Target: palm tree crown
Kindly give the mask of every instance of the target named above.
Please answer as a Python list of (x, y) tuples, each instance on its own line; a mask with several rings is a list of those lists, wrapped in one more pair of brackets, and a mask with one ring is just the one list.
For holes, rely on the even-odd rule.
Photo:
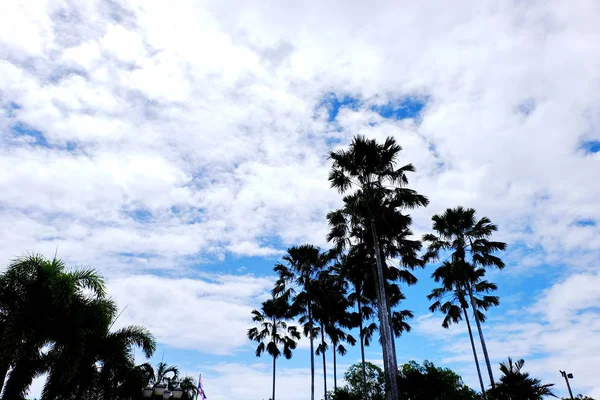
[(487, 393), (493, 400), (539, 400), (547, 396), (556, 397), (551, 390), (552, 384), (542, 384), (540, 380), (532, 377), (527, 373), (522, 371), (525, 362), (522, 358), (515, 362), (509, 357), (507, 362), (500, 363), (500, 370), (503, 374), (496, 386)]

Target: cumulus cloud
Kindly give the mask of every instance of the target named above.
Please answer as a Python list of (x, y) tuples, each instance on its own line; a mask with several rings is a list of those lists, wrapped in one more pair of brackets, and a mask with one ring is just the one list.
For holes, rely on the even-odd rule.
[[(575, 6), (559, 0), (519, 2), (426, 2), (422, 3), (315, 1), (293, 4), (260, 1), (226, 2), (179, 0), (172, 4), (154, 0), (33, 1), (8, 3), (0, 16), (0, 229), (2, 264), (26, 249), (52, 255), (56, 249), (70, 263), (92, 265), (114, 280), (118, 301), (134, 286), (132, 274), (146, 285), (157, 284), (150, 271), (184, 279), (176, 284), (190, 285), (188, 294), (178, 293), (168, 280), (165, 289), (181, 302), (196, 303), (206, 284), (188, 281), (205, 260), (219, 260), (228, 255), (275, 257), (291, 244), (309, 242), (325, 246), (325, 214), (341, 202), (327, 182), (329, 150), (346, 145), (356, 132), (378, 138), (393, 135), (404, 148), (401, 160), (417, 166), (410, 184), (431, 199), (429, 208), (413, 212), (417, 235), (430, 229), (430, 215), (459, 204), (475, 208), (500, 226), (499, 238), (510, 243), (506, 275), (542, 279), (544, 286), (594, 275), (600, 248), (600, 185), (596, 185), (600, 154), (592, 144), (600, 141), (600, 50), (598, 46), (597, 1), (582, 0)], [(572, 296), (572, 306), (556, 305), (561, 311), (587, 304), (588, 311), (577, 318), (596, 318), (598, 299), (590, 290)], [(424, 108), (404, 120), (383, 116), (381, 106), (401, 107), (408, 99), (418, 99)], [(232, 305), (215, 300), (239, 319), (264, 286), (256, 282), (256, 291)], [(162, 340), (198, 345), (197, 340), (158, 328)], [(353, 100), (330, 120), (332, 98)], [(128, 311), (150, 319), (149, 309), (133, 299)], [(560, 328), (567, 335), (583, 327), (584, 319)]]
[(153, 332), (159, 342), (176, 348), (195, 349), (208, 354), (230, 354), (247, 343), (246, 332), (250, 324), (252, 305), (261, 301), (273, 285), (272, 279), (243, 276), (219, 276), (212, 279), (167, 279), (149, 275), (115, 278), (108, 282), (110, 293), (124, 311), (114, 327), (134, 324), (146, 326)]

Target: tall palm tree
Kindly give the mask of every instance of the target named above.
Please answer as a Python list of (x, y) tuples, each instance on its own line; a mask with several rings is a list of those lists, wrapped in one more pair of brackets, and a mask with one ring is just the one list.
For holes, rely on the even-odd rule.
[(338, 265), (332, 265), (331, 267), (319, 273), (315, 282), (314, 299), (315, 305), (314, 316), (319, 325), (319, 329), (321, 337), (321, 342), (317, 348), (316, 355), (322, 355), (323, 361), (324, 398), (327, 399), (327, 383), (326, 360), (326, 353), (328, 346), (325, 338), (328, 337), (332, 345), (334, 376), (334, 391), (337, 390), (337, 354), (344, 355), (347, 351), (341, 342), (346, 342), (353, 345), (357, 342), (353, 336), (349, 334), (344, 330), (351, 327), (350, 315), (347, 311), (350, 305), (350, 303), (346, 297), (347, 285), (339, 270)]
[[(384, 255), (381, 249), (381, 236), (379, 231), (392, 225), (387, 217), (400, 217), (396, 210), (400, 208), (411, 208), (426, 205), (428, 202), (426, 198), (405, 187), (408, 182), (406, 173), (415, 171), (411, 163), (397, 168), (397, 161), (401, 148), (390, 136), (382, 144), (359, 135), (354, 138), (349, 149), (329, 153), (333, 163), (329, 178), (332, 187), (344, 194), (354, 188), (353, 194), (345, 197), (345, 213), (354, 218), (353, 227), (360, 226), (363, 234), (361, 241), (370, 243), (375, 254), (376, 269), (374, 274), (376, 281), (378, 314), (380, 321), (386, 378), (389, 399), (398, 400), (398, 392), (396, 378), (397, 366), (390, 312), (385, 289), (384, 264)], [(370, 232), (370, 241), (363, 235)], [(356, 229), (348, 229), (348, 234)], [(392, 238), (394, 242), (398, 238)]]
[(446, 267), (442, 266), (454, 281), (450, 286), (464, 291), (469, 301), (477, 327), (492, 388), (495, 384), (490, 361), (481, 325), (484, 320), (484, 316), (480, 311), (484, 304), (478, 304), (475, 297), (473, 276), (478, 269), (480, 275), (489, 267), (504, 268), (504, 262), (492, 253), (506, 249), (506, 243), (489, 240), (491, 236), (498, 228), (486, 217), (477, 220), (475, 209), (459, 207), (448, 209), (441, 215), (432, 216), (434, 234), (425, 234), (422, 240), (428, 244), (428, 251), (425, 257), (428, 260), (438, 260), (441, 252), (450, 252), (449, 260)]
[[(482, 395), (485, 396), (485, 388), (480, 368), (468, 313), (469, 304), (465, 287), (461, 284), (463, 276), (455, 276), (457, 269), (453, 268), (452, 264), (448, 262), (444, 262), (432, 275), (436, 282), (441, 282), (442, 286), (435, 289), (427, 296), (428, 300), (435, 300), (429, 308), (431, 312), (441, 311), (445, 316), (441, 326), (447, 329), (453, 323), (459, 323), (464, 318), (466, 322)], [(476, 311), (482, 321), (486, 318), (481, 309), (486, 310), (490, 307), (499, 305), (499, 297), (486, 295), (483, 293), (488, 293), (497, 289), (495, 284), (482, 280), (485, 271), (482, 269), (475, 270), (470, 278), (473, 288), (475, 302), (480, 309)]]
[(314, 345), (314, 338), (318, 330), (313, 316), (314, 302), (312, 292), (318, 272), (326, 268), (334, 258), (334, 253), (325, 251), (313, 245), (306, 244), (289, 248), (283, 258), (285, 263), (279, 263), (273, 268), (279, 277), (272, 292), (274, 296), (281, 297), (291, 302), (290, 307), (291, 316), (301, 316), (299, 321), (303, 326), (304, 335), (309, 338), (310, 344), (311, 386), (311, 400), (314, 400), (314, 356), (315, 352)]
[(495, 400), (539, 400), (547, 396), (556, 397), (551, 390), (552, 384), (542, 384), (540, 380), (532, 377), (527, 373), (522, 371), (525, 361), (521, 359), (515, 362), (509, 357), (507, 362), (500, 363), (500, 370), (503, 374), (496, 386), (488, 391), (488, 396)]
[[(256, 349), (256, 356), (260, 357), (264, 351), (271, 355), (273, 359), (273, 366), (272, 399), (275, 400), (276, 376), (276, 359), (283, 353), (286, 359), (292, 358), (292, 350), (296, 349), (297, 341), (301, 337), (296, 327), (287, 325), (286, 319), (289, 319), (289, 312), (285, 298), (276, 298), (270, 299), (262, 303), (261, 311), (257, 310), (252, 311), (253, 316), (252, 320), (258, 324), (258, 327), (254, 327), (248, 330), (248, 338), (259, 343)], [(278, 347), (283, 345), (283, 351)]]
[[(64, 341), (69, 339), (68, 333), (76, 309), (88, 299), (101, 299), (105, 297), (104, 280), (93, 269), (83, 269), (67, 271), (63, 261), (56, 259), (49, 260), (39, 255), (32, 254), (15, 259), (0, 277), (0, 319), (2, 327), (2, 335), (0, 339), (0, 367), (11, 367), (3, 394), (4, 398), (20, 398), (25, 395), (33, 378), (46, 371), (50, 362), (48, 353), (42, 350), (49, 345), (62, 346), (69, 345)], [(0, 376), (7, 374), (2, 370)], [(78, 343), (70, 343), (75, 347)]]

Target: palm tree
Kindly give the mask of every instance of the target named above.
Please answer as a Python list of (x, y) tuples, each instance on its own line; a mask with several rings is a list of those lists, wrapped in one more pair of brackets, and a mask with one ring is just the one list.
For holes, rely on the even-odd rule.
[(551, 388), (554, 384), (542, 384), (539, 379), (531, 378), (528, 373), (522, 371), (525, 361), (521, 359), (515, 362), (509, 357), (507, 363), (500, 363), (500, 370), (503, 374), (496, 386), (488, 391), (488, 396), (495, 400), (539, 400), (546, 396), (556, 397), (552, 392)]
[[(374, 275), (375, 267), (375, 260), (368, 247), (360, 243), (350, 247), (349, 251), (343, 255), (340, 265), (342, 273), (351, 285), (353, 290), (348, 294), (348, 300), (356, 304), (357, 312), (352, 315), (354, 327), (359, 327), (361, 351), (361, 359), (363, 391), (366, 391), (366, 373), (364, 351), (364, 346), (371, 344), (373, 333), (379, 330), (378, 324), (372, 322), (365, 327), (363, 323), (365, 320), (370, 321), (374, 312), (372, 306), (376, 306), (377, 300)], [(414, 316), (410, 310), (392, 311), (405, 298), (397, 282), (401, 282), (411, 285), (416, 284), (417, 278), (407, 269), (400, 265), (396, 269), (388, 266), (393, 260), (387, 260), (384, 264), (384, 273), (386, 280), (386, 291), (388, 299), (388, 310), (394, 336), (398, 339), (402, 333), (411, 329), (406, 320)], [(382, 252), (388, 257), (393, 257), (400, 246), (391, 243), (388, 239), (390, 229), (384, 230)], [(330, 234), (329, 239), (337, 242), (339, 233), (334, 232), (344, 224), (338, 221)], [(405, 252), (407, 261), (413, 259), (412, 251)], [(404, 228), (400, 238), (407, 232)], [(392, 350), (395, 355), (395, 345)], [(409, 242), (409, 247), (414, 246)], [(335, 213), (329, 213), (331, 217)], [(412, 248), (417, 249), (418, 245)], [(380, 338), (379, 343), (383, 343)]]
[(150, 378), (149, 385), (153, 385), (162, 383), (166, 381), (177, 380), (179, 376), (179, 369), (173, 365), (169, 366), (166, 362), (160, 361), (157, 365), (156, 369), (153, 369)]
[(428, 251), (425, 257), (428, 260), (437, 260), (441, 251), (450, 251), (450, 262), (444, 267), (454, 281), (446, 286), (465, 291), (465, 295), (469, 300), (478, 331), (492, 388), (495, 384), (490, 361), (481, 326), (484, 317), (480, 310), (484, 304), (477, 304), (473, 287), (475, 282), (473, 276), (478, 268), (480, 276), (489, 267), (504, 268), (504, 262), (492, 253), (506, 249), (506, 243), (488, 240), (498, 228), (486, 217), (477, 220), (475, 209), (466, 209), (460, 206), (453, 209), (448, 209), (441, 215), (432, 216), (434, 234), (424, 235), (423, 241), (428, 243)]
[[(348, 150), (342, 150), (330, 153), (333, 164), (329, 177), (332, 187), (337, 189), (340, 193), (345, 193), (354, 188), (353, 194), (345, 197), (345, 210), (341, 213), (351, 216), (353, 228), (346, 229), (347, 237), (339, 239), (345, 248), (352, 231), (360, 230), (362, 234), (361, 241), (370, 243), (375, 254), (376, 269), (374, 274), (376, 281), (378, 314), (380, 321), (386, 378), (389, 390), (388, 398), (398, 400), (398, 392), (396, 379), (397, 365), (389, 306), (385, 290), (384, 263), (381, 247), (381, 236), (379, 230), (394, 226), (387, 217), (396, 217), (402, 216), (395, 211), (399, 208), (411, 208), (428, 204), (426, 197), (404, 187), (408, 182), (405, 173), (414, 171), (414, 167), (410, 164), (397, 168), (397, 158), (402, 148), (389, 136), (382, 145), (359, 135), (354, 138)], [(370, 235), (370, 241), (365, 236), (367, 231)], [(391, 236), (392, 242), (398, 239)]]
[[(468, 313), (469, 304), (466, 298), (467, 294), (462, 281), (462, 276), (456, 276), (457, 269), (453, 268), (452, 264), (448, 262), (444, 262), (432, 275), (436, 282), (442, 282), (442, 286), (435, 289), (427, 296), (428, 300), (435, 300), (429, 308), (431, 312), (441, 311), (445, 316), (441, 326), (447, 329), (453, 323), (458, 323), (464, 318), (466, 322), (482, 395), (485, 395), (485, 388), (480, 368)], [(471, 279), (475, 301), (480, 308), (477, 312), (481, 321), (485, 320), (485, 316), (480, 309), (486, 310), (492, 306), (496, 306), (500, 303), (498, 297), (486, 295), (480, 296), (483, 293), (488, 293), (497, 289), (496, 284), (481, 280), (485, 272), (483, 269), (478, 269), (472, 273)]]
[(6, 369), (12, 368), (4, 389), (3, 398), (20, 398), (25, 395), (33, 378), (46, 371), (50, 363), (49, 355), (42, 350), (49, 345), (65, 346), (73, 316), (79, 306), (85, 303), (86, 299), (102, 299), (105, 295), (104, 281), (93, 269), (84, 269), (67, 271), (63, 262), (57, 259), (49, 260), (39, 255), (31, 254), (14, 260), (0, 277), (0, 319), (2, 327), (2, 335), (0, 339), (0, 376), (6, 375)]
[(310, 340), (311, 386), (311, 400), (314, 400), (314, 337), (318, 330), (313, 317), (314, 301), (312, 294), (314, 283), (318, 272), (324, 269), (334, 259), (334, 252), (322, 252), (320, 248), (312, 245), (305, 244), (300, 246), (294, 246), (288, 249), (283, 259), (285, 263), (279, 263), (273, 268), (279, 277), (272, 292), (274, 296), (279, 296), (291, 302), (290, 309), (290, 317), (301, 316), (299, 321), (303, 326), (304, 335)]
[(179, 386), (183, 391), (182, 400), (194, 400), (198, 392), (198, 387), (193, 377), (186, 376), (179, 382)]
[[(62, 399), (85, 399), (126, 398), (118, 395), (134, 367), (132, 351), (134, 346), (140, 346), (148, 358), (153, 353), (156, 344), (151, 334), (144, 328), (135, 326), (126, 327), (115, 331), (109, 331), (116, 318), (117, 310), (115, 303), (105, 295), (104, 283), (94, 270), (86, 269), (67, 271), (62, 261), (56, 259), (50, 260), (38, 255), (28, 255), (12, 262), (4, 273), (0, 275), (0, 318), (2, 329), (0, 337), (0, 358), (3, 364), (12, 368), (4, 390), (4, 398), (23, 398), (33, 378), (44, 373), (48, 375), (43, 391), (43, 400)], [(139, 396), (139, 386), (134, 396)]]
[(264, 351), (270, 354), (273, 358), (273, 376), (272, 399), (275, 400), (276, 368), (276, 360), (282, 353), (279, 346), (283, 346), (283, 354), (287, 360), (292, 357), (292, 350), (296, 348), (296, 340), (300, 339), (300, 334), (295, 326), (288, 326), (285, 321), (289, 316), (289, 311), (287, 308), (287, 302), (283, 297), (270, 299), (262, 303), (261, 311), (255, 310), (252, 311), (253, 316), (252, 320), (258, 324), (258, 327), (254, 327), (248, 330), (248, 338), (259, 343), (256, 349), (256, 356), (260, 357)]
[(346, 342), (353, 345), (357, 342), (353, 336), (349, 334), (344, 330), (351, 327), (350, 315), (347, 311), (351, 303), (346, 298), (347, 284), (340, 273), (339, 265), (333, 265), (326, 270), (319, 272), (315, 281), (313, 294), (314, 302), (314, 318), (319, 324), (319, 329), (321, 336), (321, 342), (317, 348), (316, 355), (322, 355), (323, 361), (324, 398), (327, 399), (326, 353), (328, 346), (324, 336), (328, 336), (332, 346), (334, 375), (334, 393), (337, 388), (337, 354), (344, 355), (347, 351), (341, 342)]

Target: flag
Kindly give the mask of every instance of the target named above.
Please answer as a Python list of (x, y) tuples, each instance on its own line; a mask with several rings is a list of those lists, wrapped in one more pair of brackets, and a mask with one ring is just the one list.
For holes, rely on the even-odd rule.
[(202, 385), (202, 381), (201, 374), (199, 375), (198, 386), (198, 394), (202, 396), (202, 400), (207, 400), (207, 397), (205, 393)]

